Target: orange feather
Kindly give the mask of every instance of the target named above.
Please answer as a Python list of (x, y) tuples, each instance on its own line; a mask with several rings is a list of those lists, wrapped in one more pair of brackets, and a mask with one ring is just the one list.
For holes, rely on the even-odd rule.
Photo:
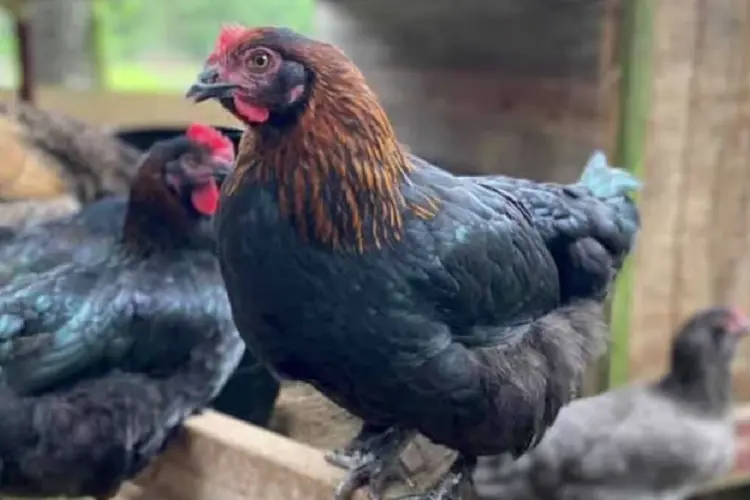
[[(418, 203), (406, 203), (401, 191), (401, 185), (413, 167), (395, 136), (393, 128), (376, 96), (366, 83), (362, 74), (342, 52), (331, 45), (304, 39), (288, 43), (278, 48), (315, 71), (316, 77), (306, 109), (302, 112), (297, 125), (286, 131), (282, 142), (275, 137), (265, 136), (263, 131), (247, 131), (241, 145), (234, 178), (227, 183), (225, 193), (232, 197), (245, 182), (262, 183), (277, 183), (279, 208), (290, 218), (303, 239), (321, 243), (331, 248), (362, 252), (400, 240), (407, 210), (420, 218), (432, 218), (437, 212), (437, 201), (426, 198)], [(265, 36), (273, 34), (273, 29), (248, 29), (243, 36), (235, 39), (233, 50), (240, 51), (249, 44), (263, 45)]]

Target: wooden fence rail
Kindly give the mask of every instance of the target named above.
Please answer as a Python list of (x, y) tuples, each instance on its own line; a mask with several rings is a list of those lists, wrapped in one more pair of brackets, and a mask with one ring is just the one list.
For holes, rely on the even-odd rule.
[[(135, 480), (123, 487), (116, 500), (331, 500), (334, 486), (344, 477), (342, 472), (326, 463), (322, 451), (212, 411), (189, 420), (183, 432), (162, 456)], [(706, 487), (706, 492), (729, 488), (743, 482), (750, 471), (750, 405), (737, 409), (737, 458), (734, 473), (721, 481)], [(355, 500), (365, 500), (365, 495), (358, 493)]]

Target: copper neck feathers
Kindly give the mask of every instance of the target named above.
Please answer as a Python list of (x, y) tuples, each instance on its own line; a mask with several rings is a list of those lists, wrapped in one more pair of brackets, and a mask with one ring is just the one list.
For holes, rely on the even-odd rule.
[(247, 132), (240, 150), (234, 180), (225, 190), (231, 197), (244, 182), (269, 183), (276, 187), (280, 209), (290, 220), (304, 241), (320, 243), (329, 249), (362, 253), (394, 243), (402, 238), (407, 204), (402, 193), (402, 184), (412, 167), (396, 137), (391, 124), (372, 90), (367, 86), (361, 73), (353, 65), (336, 53), (318, 50), (303, 54), (304, 58), (317, 73), (306, 107), (296, 122), (283, 130), (260, 130)]

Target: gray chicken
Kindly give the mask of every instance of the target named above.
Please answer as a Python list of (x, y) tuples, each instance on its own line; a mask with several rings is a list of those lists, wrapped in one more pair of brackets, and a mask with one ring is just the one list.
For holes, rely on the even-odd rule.
[(710, 309), (698, 313), (682, 327), (673, 344), (670, 370), (662, 379), (647, 385), (631, 386), (574, 402), (561, 411), (555, 423), (537, 447), (514, 462), (507, 456), (485, 457), (480, 459), (474, 476), (477, 493), (484, 499), (523, 500), (677, 500), (693, 494), (703, 484), (728, 472), (733, 462), (734, 444), (734, 426), (731, 409), (731, 362), (739, 340), (748, 333), (749, 321), (735, 310)]

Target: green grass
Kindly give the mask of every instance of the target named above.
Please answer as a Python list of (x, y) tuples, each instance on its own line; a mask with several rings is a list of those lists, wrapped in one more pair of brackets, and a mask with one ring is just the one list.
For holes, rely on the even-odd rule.
[[(182, 92), (193, 79), (201, 63), (190, 64), (167, 62), (163, 65), (123, 62), (124, 58), (150, 57), (154, 54), (167, 55), (174, 53), (176, 59), (188, 57), (201, 58), (212, 45), (222, 23), (232, 20), (248, 25), (283, 25), (308, 34), (313, 32), (314, 0), (254, 0), (250, 2), (238, 2), (234, 0), (214, 0), (211, 6), (200, 0), (188, 0), (174, 5), (162, 2), (149, 2), (145, 0), (96, 0), (101, 57), (101, 85), (104, 89), (122, 92), (156, 92), (165, 93)], [(0, 72), (0, 85), (8, 85), (17, 80), (9, 78), (6, 61), (16, 59), (12, 20), (6, 12), (0, 8)], [(165, 26), (168, 21), (176, 17), (181, 19), (180, 26)]]

